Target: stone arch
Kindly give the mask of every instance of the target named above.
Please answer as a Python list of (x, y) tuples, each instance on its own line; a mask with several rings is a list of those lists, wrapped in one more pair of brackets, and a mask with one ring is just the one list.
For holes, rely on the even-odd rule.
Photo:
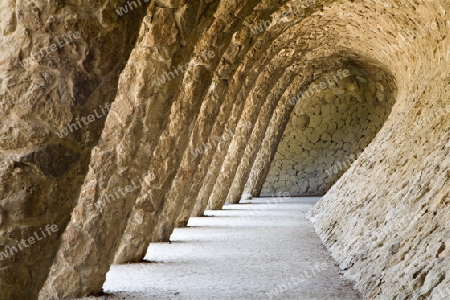
[(395, 100), (395, 91), (394, 78), (381, 70), (373, 69), (368, 73), (367, 67), (356, 66), (350, 62), (345, 61), (343, 65), (324, 75), (309, 86), (300, 99), (295, 99), (296, 104), (286, 129), (280, 142), (261, 191), (257, 191), (255, 195), (272, 195), (285, 192), (291, 195), (323, 195), (351, 165), (363, 151), (381, 128), (388, 117)]
[[(167, 240), (176, 224), (184, 225), (190, 216), (201, 215), (208, 205), (219, 210), (226, 201), (237, 202), (242, 193), (259, 194), (293, 109), (284, 103), (323, 75), (348, 61), (357, 61), (368, 69), (376, 67), (390, 75), (398, 91), (391, 113), (373, 141), (310, 214), (320, 236), (347, 273), (369, 297), (382, 296), (415, 297), (431, 295), (449, 282), (440, 271), (449, 264), (442, 251), (442, 236), (448, 229), (448, 158), (449, 38), (448, 1), (332, 1), (314, 2), (294, 12), (295, 1), (239, 1), (153, 0), (123, 16), (115, 14), (123, 1), (84, 2), (67, 1), (51, 6), (42, 0), (29, 7), (6, 1), (1, 20), (1, 37), (9, 47), (0, 50), (3, 64), (0, 70), (2, 105), (0, 151), (5, 159), (1, 164), (0, 211), (2, 250), (46, 225), (56, 223), (60, 231), (34, 248), (27, 248), (11, 261), (2, 262), (1, 296), (35, 299), (40, 290), (41, 299), (83, 296), (100, 292), (110, 263), (141, 260), (150, 241)], [(105, 120), (73, 132), (62, 142), (53, 133), (107, 102), (114, 102)], [(40, 47), (50, 47), (55, 36), (80, 29), (82, 38), (18, 70), (18, 63)], [(404, 274), (423, 274), (410, 281)], [(410, 249), (420, 246), (424, 251), (410, 254)], [(404, 256), (416, 261), (416, 265), (407, 265)], [(398, 224), (410, 224), (401, 234)], [(201, 155), (194, 156), (198, 147), (203, 147)], [(403, 288), (411, 285), (418, 288), (413, 291)], [(209, 59), (205, 56), (211, 51), (216, 54)]]

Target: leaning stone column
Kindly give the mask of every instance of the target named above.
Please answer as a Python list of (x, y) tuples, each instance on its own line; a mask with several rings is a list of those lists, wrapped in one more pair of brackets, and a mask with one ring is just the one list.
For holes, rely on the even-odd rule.
[[(231, 138), (224, 141), (216, 147), (215, 152), (210, 154), (211, 159), (207, 162), (203, 160), (200, 167), (203, 169), (203, 174), (205, 174), (201, 181), (202, 185), (199, 185), (197, 189), (191, 191), (189, 196), (196, 200), (192, 205), (187, 204), (178, 219), (178, 222), (183, 222), (186, 224), (190, 216), (197, 217), (202, 216), (208, 203), (209, 195), (214, 185), (215, 177), (219, 171), (221, 164), (218, 162), (222, 161), (231, 142)], [(239, 93), (237, 101), (233, 105), (232, 111), (225, 125), (224, 132), (233, 133), (234, 136), (235, 130), (243, 109), (245, 101), (242, 98), (242, 93)], [(193, 191), (198, 191), (198, 194), (197, 194)], [(206, 154), (204, 158), (207, 158)]]
[[(253, 8), (254, 3), (244, 5), (236, 0), (220, 3), (215, 13), (216, 17), (200, 39), (194, 49), (195, 57), (192, 58), (194, 62), (190, 68), (184, 82), (180, 87), (180, 94), (172, 108), (170, 119), (153, 154), (154, 159), (150, 161), (149, 170), (155, 173), (155, 177), (147, 188), (141, 194), (134, 208), (124, 236), (127, 241), (132, 239), (132, 243), (122, 241), (122, 245), (116, 257), (116, 261), (121, 262), (143, 260), (152, 237), (149, 233), (153, 231), (164, 205), (164, 201), (181, 162), (182, 156), (188, 145), (191, 128), (190, 124), (197, 119), (203, 99), (207, 94), (215, 70), (221, 58), (219, 49), (228, 45), (235, 30), (242, 18), (246, 16)], [(208, 63), (201, 58), (205, 53), (210, 54)], [(230, 10), (235, 11), (236, 15), (230, 15)], [(155, 208), (146, 210), (147, 206)], [(139, 218), (140, 222), (134, 222)]]
[(101, 289), (124, 230), (129, 215), (141, 188), (146, 188), (153, 178), (153, 174), (148, 171), (148, 160), (157, 142), (174, 97), (174, 86), (178, 85), (180, 78), (174, 78), (159, 87), (150, 80), (154, 80), (180, 62), (171, 59), (181, 49), (174, 9), (159, 7), (152, 3), (141, 27), (139, 40), (124, 71), (120, 77), (118, 94), (113, 104), (100, 140), (92, 152), (90, 168), (83, 185), (78, 203), (73, 212), (71, 220), (63, 236), (57, 256), (45, 285), (41, 292), (40, 299), (50, 299), (73, 298), (99, 293)]
[[(289, 93), (285, 94), (276, 109), (271, 119), (264, 138), (254, 161), (246, 183), (242, 193), (243, 197), (248, 197), (259, 196), (259, 191), (261, 190), (270, 167), (270, 164), (274, 156), (286, 126), (289, 120), (292, 111), (294, 107), (289, 101), (290, 99), (294, 99), (296, 90), (292, 89), (288, 89)], [(293, 81), (292, 87), (293, 86), (299, 87), (300, 78), (296, 77)]]
[(250, 36), (248, 28), (243, 27), (234, 36), (224, 55), (227, 59), (220, 64), (214, 76), (212, 86), (207, 96), (193, 130), (188, 147), (186, 150), (179, 170), (164, 204), (164, 208), (153, 234), (152, 241), (168, 241), (176, 225), (186, 225), (190, 213), (186, 213), (187, 206), (193, 207), (195, 199), (207, 170), (205, 166), (209, 164), (216, 148), (231, 140), (233, 133), (229, 131), (224, 131), (225, 121), (229, 119), (231, 111), (236, 100), (236, 95), (239, 91), (242, 83), (239, 79), (244, 70), (237, 70), (240, 65), (241, 60), (250, 48), (248, 44), (241, 46), (242, 42), (247, 40)]
[(0, 4), (0, 173), (0, 267), (0, 299), (35, 299), (46, 278), (57, 248), (60, 236), (69, 220), (83, 181), (88, 169), (90, 151), (97, 142), (116, 90), (118, 77), (126, 62), (137, 37), (137, 32), (146, 8), (133, 11), (119, 18), (115, 10), (119, 5), (119, 1), (23, 1), (3, 0)]
[(261, 151), (262, 140), (263, 140), (271, 118), (276, 107), (283, 104), (281, 103), (285, 100), (283, 96), (286, 86), (289, 86), (294, 77), (294, 73), (296, 71), (296, 65), (289, 67), (277, 83), (274, 89), (268, 97), (263, 106), (258, 117), (244, 151), (232, 183), (229, 190), (226, 202), (231, 203), (239, 203), (244, 187), (249, 175), (254, 160), (258, 152)]
[[(203, 180), (202, 185), (197, 195), (195, 204), (192, 208), (188, 207), (187, 212), (192, 211), (189, 216), (196, 217), (202, 216), (207, 207), (209, 198), (212, 192), (219, 174), (221, 167), (228, 152), (232, 140), (223, 142), (216, 150), (211, 161), (210, 165), (206, 167), (206, 175)], [(227, 123), (225, 131), (233, 130), (233, 141), (238, 127), (242, 127), (240, 129), (250, 131), (253, 123), (250, 120), (242, 121), (242, 117), (244, 109), (252, 101), (243, 99), (248, 99), (251, 88), (258, 79), (259, 72), (263, 72), (264, 68), (271, 61), (269, 59), (256, 66), (259, 68), (258, 72), (251, 72), (248, 76), (246, 88), (237, 95), (238, 98), (230, 118)], [(187, 222), (187, 215), (180, 215), (179, 220), (183, 217), (184, 222)], [(252, 60), (251, 56), (247, 59)], [(250, 64), (250, 70), (253, 63)]]
[[(244, 126), (247, 124), (255, 124), (257, 117), (257, 113), (259, 109), (265, 102), (265, 97), (272, 87), (270, 80), (278, 79), (281, 76), (285, 69), (274, 64), (269, 64), (267, 68), (260, 75), (252, 92), (246, 100), (245, 107), (241, 118), (239, 122), (234, 136), (224, 160), (209, 199), (209, 203), (208, 208), (213, 209), (221, 209), (225, 202), (228, 191), (233, 179), (238, 166), (237, 158), (241, 157), (245, 147), (246, 143), (253, 129), (248, 126)], [(266, 72), (271, 75), (268, 78), (264, 76), (267, 76)]]
[[(234, 49), (230, 49), (231, 53), (247, 48), (249, 48), (241, 65), (237, 70), (231, 83), (229, 89), (234, 91), (234, 96), (229, 92), (227, 97), (233, 97), (235, 107), (233, 108), (232, 119), (238, 118), (237, 120), (227, 123), (225, 132), (234, 132), (236, 126), (242, 112), (242, 107), (237, 105), (238, 103), (243, 104), (250, 90), (260, 71), (262, 71), (270, 58), (265, 57), (266, 53), (266, 47), (270, 45), (274, 38), (278, 34), (262, 35), (254, 39), (251, 38), (254, 33), (251, 28), (257, 27), (268, 18), (268, 16), (279, 8), (280, 3), (272, 3), (269, 1), (266, 3), (259, 3), (262, 5), (255, 12), (258, 18), (253, 15), (244, 22), (250, 24), (241, 29), (246, 29), (245, 35), (247, 38), (243, 41), (240, 33), (237, 38), (241, 39), (240, 44), (234, 45)], [(213, 146), (210, 151), (206, 151), (202, 160), (198, 168), (200, 171), (195, 173), (193, 183), (185, 202), (184, 203), (177, 221), (177, 226), (183, 226), (187, 224), (188, 220), (191, 215), (196, 216), (202, 215), (208, 201), (208, 198), (214, 185), (220, 167), (226, 154), (226, 152), (231, 141), (226, 140), (221, 142), (217, 147)], [(214, 124), (220, 128), (224, 126), (225, 121), (221, 121)], [(195, 201), (189, 200), (197, 196)], [(255, 58), (261, 58), (256, 61)], [(246, 79), (242, 79), (244, 75)]]
[[(176, 176), (168, 193), (166, 200), (163, 204), (163, 209), (157, 221), (156, 227), (153, 231), (151, 241), (158, 242), (165, 242), (169, 241), (179, 214), (184, 202), (186, 201), (192, 187), (194, 176), (197, 170), (197, 166), (201, 161), (204, 154), (208, 151), (212, 152), (217, 145), (221, 140), (226, 138), (231, 139), (231, 136), (225, 132), (222, 136), (210, 135), (214, 123), (212, 121), (217, 114), (220, 107), (220, 103), (227, 88), (225, 81), (223, 80), (212, 84), (216, 87), (209, 94), (206, 101), (202, 107), (202, 110), (192, 133), (188, 147), (185, 152)], [(192, 202), (192, 197), (189, 197)]]

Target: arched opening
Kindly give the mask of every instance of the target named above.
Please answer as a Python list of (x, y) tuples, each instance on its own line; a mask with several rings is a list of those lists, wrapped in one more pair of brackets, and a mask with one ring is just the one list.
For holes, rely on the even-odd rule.
[(390, 113), (395, 100), (396, 92), (395, 82), (392, 76), (380, 68), (349, 61), (326, 73), (309, 85), (301, 97), (296, 103), (280, 142), (261, 191), (261, 196), (269, 196), (287, 192), (291, 195), (323, 195), (352, 164), (380, 130)]
[[(112, 263), (142, 262), (150, 243), (168, 241), (176, 225), (185, 226), (192, 217), (216, 215), (199, 221), (224, 222), (232, 229), (218, 226), (218, 232), (242, 230), (241, 235), (220, 260), (222, 264), (208, 271), (207, 255), (203, 255), (202, 269), (217, 275), (223, 269), (229, 270), (234, 253), (241, 255), (240, 260), (232, 261), (236, 267), (245, 266), (246, 260), (241, 254), (263, 255), (270, 250), (296, 254), (293, 265), (286, 260), (285, 267), (295, 272), (309, 255), (299, 255), (299, 247), (283, 248), (283, 243), (313, 241), (301, 250), (314, 254), (332, 255), (345, 275), (354, 281), (367, 299), (450, 298), (449, 266), (450, 108), (450, 25), (448, 0), (374, 0), (360, 1), (234, 0), (86, 0), (50, 1), (38, 0), (29, 5), (18, 1), (3, 1), (0, 5), (0, 254), (0, 299), (68, 299), (100, 293)], [(239, 202), (243, 194), (258, 195), (263, 191), (271, 195), (326, 194), (315, 206), (305, 197), (276, 202), (262, 219), (257, 216), (266, 199)], [(252, 222), (227, 223), (245, 208), (251, 211)], [(240, 248), (249, 231), (255, 243), (251, 251)], [(334, 276), (325, 278), (325, 284), (340, 277), (336, 264), (329, 260)], [(216, 247), (232, 235), (228, 232), (223, 236), (213, 233)], [(288, 101), (300, 92), (308, 95), (295, 106)], [(240, 280), (229, 280), (230, 286), (239, 288)], [(268, 236), (265, 229), (279, 228)], [(207, 205), (215, 210), (205, 212)]]

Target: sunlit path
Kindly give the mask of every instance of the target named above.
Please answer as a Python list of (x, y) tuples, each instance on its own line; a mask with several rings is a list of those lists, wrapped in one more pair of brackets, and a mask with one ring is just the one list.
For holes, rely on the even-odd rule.
[(282, 199), (261, 198), (250, 200), (248, 204), (226, 205), (222, 211), (206, 211), (207, 217), (189, 219), (189, 227), (176, 229), (171, 238), (172, 243), (151, 244), (146, 257), (148, 263), (124, 265), (114, 265), (108, 274), (104, 289), (107, 294), (106, 299), (275, 299), (361, 299), (358, 293), (352, 289), (352, 284), (341, 277), (338, 268), (316, 235), (312, 225), (307, 219), (305, 214), (319, 198), (290, 198)]

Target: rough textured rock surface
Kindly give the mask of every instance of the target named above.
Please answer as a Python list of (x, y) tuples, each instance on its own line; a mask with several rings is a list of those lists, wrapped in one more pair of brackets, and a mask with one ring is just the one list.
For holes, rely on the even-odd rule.
[[(448, 273), (450, 269), (450, 212), (449, 203), (450, 181), (449, 104), (450, 91), (448, 87), (449, 69), (433, 78), (427, 79), (435, 82), (447, 77), (443, 84), (434, 84), (412, 106), (403, 99), (399, 98), (392, 115), (385, 126), (370, 146), (366, 149), (357, 162), (331, 189), (324, 198), (311, 212), (311, 218), (315, 224), (318, 232), (348, 277), (356, 281), (358, 287), (368, 298), (391, 299), (446, 299), (450, 295)], [(433, 102), (425, 99), (444, 99)], [(360, 176), (366, 172), (373, 176)], [(435, 115), (433, 120), (427, 118), (431, 115)], [(392, 156), (387, 154), (392, 151)]]
[(324, 194), (350, 166), (378, 132), (390, 113), (394, 100), (391, 89), (392, 79), (380, 71), (374, 70), (369, 75), (368, 70), (345, 65), (328, 73), (310, 85), (301, 98), (296, 100), (296, 104), (277, 150), (261, 193), (262, 196), (283, 193), (288, 193), (292, 195)]
[[(119, 19), (114, 10), (119, 1), (38, 1), (28, 3), (17, 1), (1, 1), (0, 6), (0, 212), (0, 250), (10, 255), (0, 260), (0, 299), (35, 299), (46, 278), (58, 245), (59, 238), (68, 222), (88, 168), (90, 152), (98, 140), (108, 112), (107, 104), (113, 101), (117, 90), (117, 79), (128, 58), (138, 34), (139, 24), (144, 12), (137, 10)], [(50, 235), (45, 230), (46, 225), (56, 225), (58, 230)], [(23, 239), (27, 243), (19, 245)]]
[[(190, 215), (201, 216), (207, 206), (217, 209), (246, 195), (259, 195), (267, 178), (266, 191), (278, 192), (288, 185), (291, 193), (325, 191), (340, 174), (323, 179), (324, 172), (347, 159), (346, 155), (371, 143), (310, 214), (319, 234), (341, 266), (368, 298), (419, 299), (441, 299), (449, 286), (448, 204), (450, 45), (450, 0), (363, 0), (288, 1), (270, 0), (220, 0), (78, 1), (66, 0), (24, 2), (9, 0), (0, 3), (0, 216), (0, 298), (36, 299), (41, 288), (41, 299), (60, 299), (100, 293), (110, 263), (141, 260), (150, 241), (168, 240), (175, 225), (185, 225)], [(288, 102), (332, 71), (353, 65), (362, 74), (343, 82), (342, 91), (319, 94), (295, 107)], [(12, 247), (53, 224), (58, 227), (57, 232), (3, 260)], [(336, 118), (335, 131), (323, 131), (321, 114), (328, 114), (327, 104)], [(84, 127), (83, 119), (109, 102), (112, 107)], [(363, 143), (339, 129), (365, 130)], [(79, 31), (67, 45), (54, 44), (57, 37)], [(289, 180), (280, 187), (274, 178), (277, 172)], [(290, 170), (280, 159), (282, 155), (300, 170)], [(292, 181), (293, 176), (308, 177), (308, 185)], [(350, 97), (365, 100), (354, 105), (345, 105)], [(323, 151), (335, 152), (333, 159), (324, 161)], [(40, 50), (42, 55), (32, 61), (26, 60)], [(376, 135), (395, 101), (392, 112)], [(81, 127), (71, 131), (69, 125)]]
[[(358, 160), (330, 190), (319, 204), (311, 211), (310, 215), (319, 234), (347, 275), (357, 282), (357, 286), (368, 299), (447, 299), (450, 294), (449, 272), (450, 268), (450, 232), (449, 228), (450, 212), (449, 194), (450, 190), (449, 160), (450, 146), (450, 88), (450, 61), (448, 53), (450, 42), (446, 36), (450, 29), (450, 23), (445, 12), (450, 8), (448, 1), (431, 3), (409, 4), (404, 7), (413, 6), (418, 13), (404, 12), (394, 17), (387, 15), (375, 22), (390, 24), (402, 28), (403, 20), (409, 20), (421, 27), (430, 22), (437, 22), (438, 28), (428, 33), (427, 39), (418, 39), (402, 46), (401, 53), (393, 53), (385, 58), (396, 79), (398, 90), (398, 95), (391, 114), (382, 129), (361, 155)], [(427, 4), (427, 13), (423, 13)]]
[[(231, 29), (238, 25), (240, 14), (245, 15), (247, 10), (251, 11), (252, 6), (239, 5), (237, 1), (233, 1), (218, 7), (214, 20), (201, 36), (194, 50), (197, 62), (193, 66), (193, 70), (187, 73), (185, 80), (191, 83), (181, 85), (179, 97), (175, 101), (171, 109), (169, 122), (162, 135), (150, 161), (149, 169), (155, 174), (155, 178), (150, 185), (145, 187), (143, 194), (137, 201), (130, 218), (130, 222), (125, 233), (125, 239), (129, 235), (134, 239), (132, 245), (129, 240), (122, 241), (122, 247), (116, 259), (121, 262), (140, 260), (144, 258), (152, 237), (149, 233), (155, 226), (155, 222), (164, 211), (164, 201), (170, 189), (173, 180), (176, 174), (175, 170), (179, 167), (182, 159), (183, 151), (186, 150), (193, 121), (198, 116), (203, 97), (207, 94), (208, 90), (212, 89), (211, 82), (213, 72), (218, 63), (218, 55), (212, 55), (218, 53), (222, 47), (219, 41), (226, 45), (231, 40)], [(198, 57), (203, 53), (211, 53), (209, 63)], [(236, 12), (238, 16), (230, 16), (226, 10), (230, 9)], [(141, 224), (134, 222), (138, 217)], [(151, 210), (142, 209), (146, 207), (152, 207)]]
[[(45, 287), (41, 293), (41, 297), (74, 297), (100, 292), (107, 272), (117, 250), (130, 215), (130, 222), (135, 221), (135, 214), (143, 211), (151, 213), (157, 209), (150, 198), (137, 198), (141, 190), (150, 191), (153, 186), (163, 183), (170, 170), (154, 169), (148, 159), (154, 152), (158, 153), (171, 148), (171, 136), (167, 136), (167, 130), (170, 123), (170, 113), (177, 109), (186, 108), (189, 104), (176, 102), (180, 93), (175, 87), (183, 80), (182, 76), (175, 77), (162, 85), (148, 83), (178, 65), (188, 63), (186, 56), (192, 53), (194, 47), (182, 47), (183, 41), (179, 35), (190, 34), (184, 30), (189, 28), (174, 10), (152, 3), (141, 28), (141, 36), (119, 83), (119, 93), (114, 103), (100, 142), (93, 152), (91, 166), (83, 187), (83, 192), (74, 211), (72, 220), (64, 236), (58, 256), (53, 266)], [(194, 62), (187, 67), (186, 75), (202, 74), (203, 65)], [(67, 278), (71, 278), (73, 283), (70, 288), (67, 288)], [(74, 246), (72, 242), (79, 239), (85, 242)], [(126, 192), (116, 192), (120, 188)], [(84, 271), (79, 277), (80, 269)]]

